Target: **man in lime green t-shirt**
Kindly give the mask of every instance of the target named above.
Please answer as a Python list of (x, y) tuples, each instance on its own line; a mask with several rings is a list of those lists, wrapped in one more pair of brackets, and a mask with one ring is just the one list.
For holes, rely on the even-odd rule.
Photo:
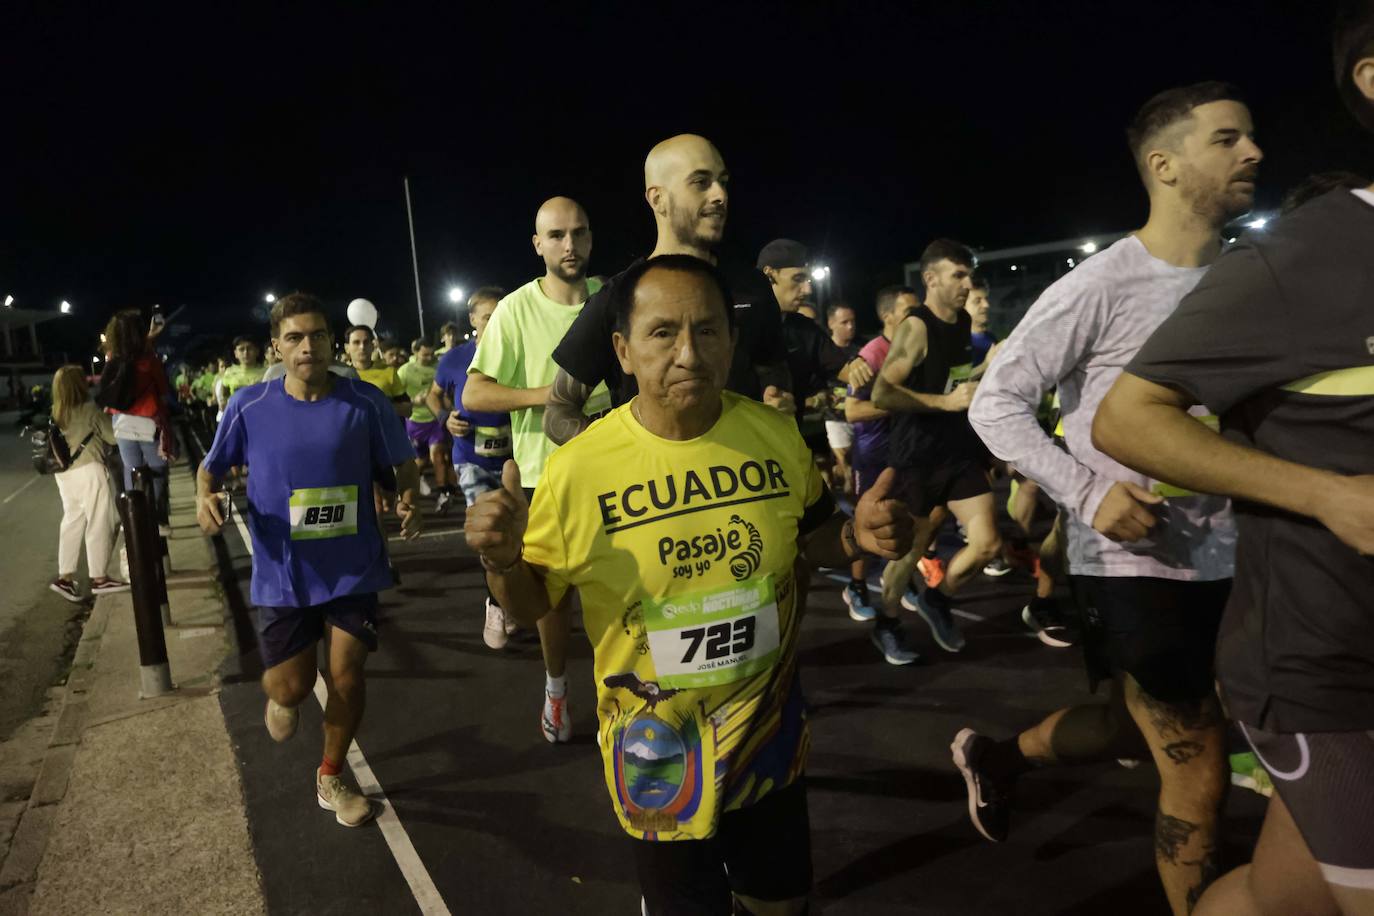
[(853, 519), (838, 511), (791, 416), (724, 389), (734, 351), (734, 311), (719, 273), (706, 261), (682, 253), (649, 259), (624, 273), (611, 295), (618, 363), (636, 380), (638, 395), (583, 431), (550, 458), (531, 505), (526, 502), (520, 470), (507, 461), (499, 490), (480, 495), (464, 523), (468, 545), (478, 551), (494, 598), (525, 623), (539, 619), (575, 587), (594, 654), (599, 742), (608, 794), (622, 828), (633, 838), (633, 859), (647, 913), (805, 913), (812, 875), (805, 772), (810, 730), (797, 669), (801, 614), (795, 561), (840, 568), (866, 551), (893, 560), (911, 545), (913, 521), (905, 505), (888, 497), (896, 475), (887, 469), (855, 507)]
[[(551, 354), (576, 319), (588, 297), (601, 286), (586, 276), (593, 238), (586, 212), (577, 202), (562, 196), (545, 201), (536, 215), (533, 247), (544, 261), (546, 273), (509, 294), (499, 302), (477, 346), (461, 401), (467, 410), (511, 414), (512, 448), (525, 488), (537, 488), (546, 461), (557, 447), (542, 431), (544, 406), (557, 369)], [(540, 724), (549, 742), (567, 742), (572, 734), (567, 708), (565, 665), (570, 624), (568, 599), (563, 601), (538, 623), (546, 670), (546, 694)], [(603, 383), (593, 393), (584, 411), (593, 415), (609, 409), (611, 399)]]
[(222, 410), (234, 392), (239, 389), (261, 381), (266, 370), (261, 358), (261, 351), (256, 341), (246, 336), (240, 336), (234, 340), (234, 354), (237, 362), (224, 370), (218, 390), (221, 400), (219, 405)]
[(456, 480), (449, 453), (451, 439), (443, 422), (438, 420), (427, 404), (426, 398), (434, 381), (437, 367), (436, 351), (431, 341), (425, 337), (415, 338), (412, 344), (412, 359), (402, 364), (396, 372), (413, 407), (406, 423), (407, 432), (416, 451), (417, 463), (422, 472), (426, 460), (432, 465), (437, 495), (436, 511), (442, 515), (446, 512), (456, 492)]

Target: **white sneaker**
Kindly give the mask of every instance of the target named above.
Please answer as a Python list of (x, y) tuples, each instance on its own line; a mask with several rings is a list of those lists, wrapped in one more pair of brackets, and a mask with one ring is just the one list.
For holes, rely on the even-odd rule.
[(372, 819), (376, 812), (368, 799), (345, 782), (340, 775), (324, 776), (317, 769), (317, 802), (321, 808), (335, 812), (337, 823), (349, 827), (357, 827)]
[(486, 601), (486, 614), (483, 635), (484, 641), (489, 648), (498, 650), (504, 648), (508, 640), (506, 616), (503, 610), (489, 598)]
[(452, 498), (451, 494), (446, 492), (442, 492), (437, 495), (435, 510), (437, 515), (446, 515), (449, 509)]
[(572, 732), (569, 714), (567, 697), (553, 698), (546, 690), (544, 703), (541, 715), (541, 729), (546, 740), (550, 743), (565, 743), (570, 740)]
[(293, 736), (296, 731), (299, 717), (298, 709), (281, 706), (269, 698), (266, 705), (264, 720), (270, 736), (277, 742), (284, 742)]
[(423, 475), (419, 479), (419, 492), (422, 497), (429, 497), (432, 493), (432, 488)]

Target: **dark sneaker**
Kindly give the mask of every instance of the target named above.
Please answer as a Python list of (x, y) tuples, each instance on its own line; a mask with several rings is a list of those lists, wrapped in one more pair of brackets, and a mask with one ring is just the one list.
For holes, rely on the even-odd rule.
[(57, 578), (50, 583), (50, 589), (57, 593), (70, 602), (75, 603), (82, 603), (84, 599), (78, 591), (75, 584), (72, 580), (61, 578)]
[(982, 571), (984, 575), (999, 578), (1008, 575), (1012, 570), (1011, 566), (1003, 557), (998, 557), (984, 566)]
[(875, 626), (870, 638), (888, 664), (899, 666), (912, 664), (920, 658), (919, 654), (908, 646), (903, 628), (899, 625), (894, 627), (885, 627)]
[(130, 587), (129, 583), (106, 577), (92, 579), (90, 582), (90, 588), (93, 595), (98, 595), (125, 592), (129, 591)]
[(956, 734), (951, 747), (953, 761), (963, 776), (967, 787), (969, 817), (976, 829), (987, 839), (994, 842), (1004, 842), (1008, 836), (1010, 807), (1010, 786), (997, 785), (980, 767), (981, 759), (994, 741), (967, 728)]
[(902, 606), (919, 614), (927, 623), (937, 644), (947, 652), (958, 653), (965, 647), (965, 638), (953, 618), (950, 608), (938, 605), (928, 600), (925, 592), (918, 594), (909, 589), (901, 599)]
[(842, 598), (848, 608), (849, 616), (855, 621), (864, 622), (873, 620), (877, 614), (871, 603), (866, 587), (859, 587), (851, 583), (843, 589)]
[(1032, 602), (1024, 607), (1021, 616), (1023, 621), (1042, 643), (1050, 647), (1061, 648), (1071, 647), (1075, 644), (1067, 627), (1058, 615)]

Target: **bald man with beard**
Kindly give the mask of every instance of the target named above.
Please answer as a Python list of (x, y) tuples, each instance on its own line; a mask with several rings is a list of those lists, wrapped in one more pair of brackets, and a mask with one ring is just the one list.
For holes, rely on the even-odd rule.
[[(792, 413), (795, 409), (782, 337), (781, 315), (773, 292), (757, 271), (718, 264), (717, 249), (723, 238), (729, 207), (729, 172), (718, 149), (707, 138), (687, 133), (660, 142), (649, 152), (644, 164), (645, 198), (655, 218), (657, 242), (649, 257), (672, 254), (690, 255), (721, 267), (731, 290), (737, 337), (726, 388)], [(558, 366), (543, 417), (545, 432), (553, 442), (564, 443), (587, 427), (589, 421), (585, 403), (597, 387), (605, 384), (615, 405), (629, 402), (638, 391), (634, 378), (624, 373), (611, 343), (615, 318), (609, 294), (621, 275), (611, 278), (604, 289), (592, 295), (582, 313), (552, 355)]]
[[(586, 276), (593, 238), (587, 214), (576, 201), (557, 196), (543, 203), (536, 216), (533, 247), (545, 264), (545, 273), (499, 300), (475, 351), (461, 398), (467, 411), (511, 414), (510, 439), (478, 429), (475, 444), (478, 455), (512, 454), (529, 497), (538, 485), (547, 459), (558, 446), (543, 433), (542, 417), (555, 371), (552, 353), (601, 284)], [(546, 667), (545, 699), (541, 716), (541, 732), (550, 743), (567, 742), (572, 734), (567, 708), (565, 667), (570, 624), (567, 599), (537, 623)], [(604, 384), (591, 391), (583, 406), (591, 415), (605, 411), (611, 404)]]

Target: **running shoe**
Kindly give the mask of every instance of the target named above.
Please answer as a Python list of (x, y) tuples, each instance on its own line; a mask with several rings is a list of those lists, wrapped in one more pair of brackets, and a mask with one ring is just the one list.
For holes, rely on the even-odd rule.
[(933, 636), (938, 645), (947, 652), (958, 653), (965, 645), (965, 638), (954, 620), (950, 608), (938, 606), (926, 598), (927, 592), (917, 593), (913, 590), (909, 590), (902, 596), (901, 603), (903, 607), (920, 615), (930, 628)]
[(159, 536), (164, 539), (172, 537), (172, 530), (169, 524), (159, 524), (158, 529)]
[(1000, 578), (1012, 572), (1012, 568), (1005, 558), (997, 557), (983, 567), (982, 574), (992, 577)]
[(504, 628), (505, 634), (509, 637), (518, 632), (521, 628), (520, 624), (515, 621), (512, 615), (507, 614), (503, 616), (505, 617)]
[(106, 577), (98, 577), (90, 580), (90, 588), (93, 595), (109, 594), (129, 591), (130, 587), (129, 583)]
[(335, 813), (337, 822), (343, 826), (352, 827), (360, 826), (370, 820), (376, 813), (370, 801), (355, 789), (346, 783), (340, 775), (325, 776), (317, 770), (317, 800), (320, 807)]
[(72, 580), (58, 577), (50, 583), (50, 589), (57, 593), (70, 602), (75, 603), (82, 603), (84, 599), (77, 589), (75, 584)]
[(447, 492), (440, 492), (437, 497), (435, 509), (436, 513), (441, 516), (446, 515), (450, 507), (453, 495)]
[(876, 612), (870, 601), (866, 586), (858, 586), (852, 582), (845, 587), (842, 593), (842, 598), (848, 609), (849, 616), (855, 621), (864, 622), (874, 620)]
[(498, 650), (504, 648), (507, 643), (508, 635), (506, 628), (506, 616), (503, 610), (488, 597), (485, 604), (486, 612), (483, 633), (484, 642), (489, 648)]
[(1057, 648), (1066, 648), (1074, 646), (1074, 642), (1066, 626), (1058, 614), (1032, 601), (1024, 607), (1021, 616), (1024, 623), (1044, 645)]
[(918, 561), (917, 567), (928, 588), (937, 588), (943, 581), (945, 574), (945, 563), (939, 557), (926, 555)]
[(568, 708), (567, 696), (554, 698), (546, 690), (545, 699), (541, 716), (541, 730), (546, 740), (550, 743), (565, 743), (570, 740), (572, 731)]
[(904, 629), (900, 625), (893, 627), (874, 626), (870, 639), (888, 664), (899, 666), (909, 665), (920, 659), (919, 653), (911, 649), (907, 643)]
[(299, 716), (297, 709), (282, 706), (269, 698), (267, 702), (264, 717), (266, 727), (273, 740), (279, 743), (287, 740), (295, 734), (297, 728)]
[(1274, 788), (1270, 775), (1253, 752), (1244, 752), (1228, 755), (1231, 773), (1231, 784), (1244, 788), (1266, 797), (1272, 797)]
[(422, 474), (419, 479), (419, 492), (422, 497), (428, 497), (433, 494), (432, 488), (425, 477)]
[(987, 839), (994, 842), (1004, 842), (1008, 836), (1011, 795), (1010, 785), (999, 785), (981, 767), (982, 757), (995, 742), (966, 727), (956, 735), (951, 747), (953, 761), (963, 776), (967, 788), (969, 817), (976, 829)]

